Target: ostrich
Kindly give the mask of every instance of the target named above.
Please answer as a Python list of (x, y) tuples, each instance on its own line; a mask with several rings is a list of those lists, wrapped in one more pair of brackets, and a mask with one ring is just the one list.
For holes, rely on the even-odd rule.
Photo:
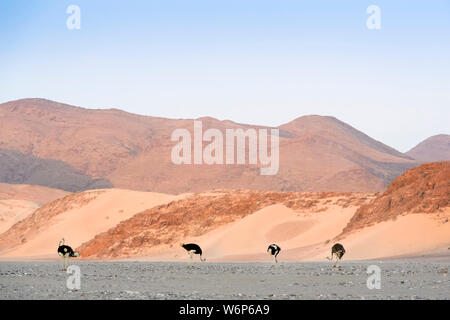
[(331, 257), (327, 257), (328, 260), (333, 260), (333, 256), (336, 255), (336, 261), (333, 267), (333, 268), (337, 266), (339, 262), (342, 258), (346, 251), (345, 250), (342, 244), (338, 243), (337, 243), (335, 244), (334, 244), (331, 250)]
[(268, 254), (272, 255), (274, 259), (273, 266), (276, 263), (278, 263), (277, 256), (281, 250), (281, 249), (278, 245), (274, 244), (270, 244), (267, 250)]
[(62, 257), (64, 261), (63, 264), (63, 271), (67, 270), (66, 269), (66, 265), (69, 258), (74, 257), (78, 257), (79, 255), (79, 253), (74, 251), (73, 250), (71, 247), (64, 244), (65, 243), (65, 239), (63, 237), (59, 243), (58, 250), (57, 248), (58, 255)]
[(191, 243), (188, 244), (180, 243), (180, 246), (184, 248), (188, 253), (190, 257), (190, 261), (192, 262), (194, 253), (195, 254), (199, 254), (200, 259), (203, 263), (207, 259), (203, 259), (202, 256), (202, 249), (197, 244)]

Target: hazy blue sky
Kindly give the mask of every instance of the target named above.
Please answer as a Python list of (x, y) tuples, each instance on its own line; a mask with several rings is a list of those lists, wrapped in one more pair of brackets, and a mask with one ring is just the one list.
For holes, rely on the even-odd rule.
[[(246, 123), (276, 126), (308, 114), (332, 115), (400, 151), (406, 151), (426, 137), (440, 133), (450, 134), (450, 1), (376, 1), (265, 1), (163, 0), (159, 1), (41, 0), (1, 0), (0, 8), (0, 102), (29, 97), (40, 97), (90, 108), (120, 108), (134, 113), (175, 118), (194, 118), (206, 115)], [(67, 7), (73, 3), (81, 8), (81, 30), (70, 30), (66, 27)], [(366, 8), (373, 4), (381, 7), (381, 30), (368, 30)]]

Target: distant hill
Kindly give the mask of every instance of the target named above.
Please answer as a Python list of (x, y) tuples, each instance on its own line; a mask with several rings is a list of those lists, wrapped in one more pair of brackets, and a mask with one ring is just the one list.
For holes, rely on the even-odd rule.
[(113, 186), (106, 179), (93, 179), (81, 172), (73, 168), (69, 165), (59, 160), (43, 159), (28, 154), (24, 154), (16, 151), (0, 149), (0, 182), (11, 184), (24, 184), (44, 186), (57, 189), (73, 192), (91, 189), (107, 188)]
[[(174, 165), (171, 160), (171, 151), (175, 144), (170, 138), (174, 129), (185, 128), (193, 132), (193, 119), (169, 119), (131, 114), (117, 109), (97, 110), (80, 108), (43, 99), (23, 99), (0, 104), (0, 148), (14, 151), (39, 158), (60, 160), (74, 169), (64, 167), (73, 178), (68, 179), (63, 175), (53, 173), (49, 161), (45, 167), (50, 176), (35, 173), (31, 176), (19, 174), (4, 173), (8, 178), (3, 181), (22, 183), (32, 183), (37, 181), (46, 185), (71, 191), (106, 185), (105, 179), (118, 188), (169, 193), (197, 192), (214, 189), (247, 189), (293, 191), (356, 191), (368, 192), (384, 190), (395, 177), (417, 164), (415, 160), (374, 139), (333, 117), (312, 115), (301, 117), (280, 127), (280, 162), (278, 175), (260, 176), (259, 165)], [(209, 128), (219, 129), (225, 135), (225, 129), (247, 129), (256, 127), (226, 120), (222, 121), (208, 117), (198, 119), (203, 121), (203, 131)], [(63, 163), (51, 162), (57, 169)], [(74, 174), (75, 169), (85, 175)]]
[(405, 153), (408, 155), (417, 160), (421, 162), (425, 162), (446, 161), (450, 160), (450, 135), (445, 134), (441, 134), (430, 137), (423, 141), (413, 148)]

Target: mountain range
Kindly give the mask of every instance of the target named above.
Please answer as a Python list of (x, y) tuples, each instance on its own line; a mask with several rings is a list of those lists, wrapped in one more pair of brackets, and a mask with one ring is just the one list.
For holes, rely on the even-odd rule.
[[(184, 128), (193, 133), (193, 119), (170, 119), (132, 114), (116, 109), (86, 109), (43, 99), (22, 99), (0, 104), (0, 163), (0, 182), (33, 184), (57, 188), (73, 192), (82, 190), (115, 187), (133, 190), (176, 194), (217, 189), (242, 189), (292, 191), (370, 192), (383, 191), (395, 177), (422, 161), (423, 157), (414, 158), (414, 150), (405, 154), (371, 138), (362, 132), (333, 117), (313, 115), (300, 117), (279, 127), (279, 155), (280, 161), (278, 174), (271, 176), (260, 175), (259, 164), (229, 165), (188, 164), (176, 165), (171, 160), (171, 152), (176, 143), (170, 140), (174, 130)], [(202, 121), (204, 131), (210, 128), (217, 129), (224, 133), (226, 129), (266, 128), (206, 117), (196, 119)], [(432, 157), (439, 157), (443, 152), (436, 151)]]

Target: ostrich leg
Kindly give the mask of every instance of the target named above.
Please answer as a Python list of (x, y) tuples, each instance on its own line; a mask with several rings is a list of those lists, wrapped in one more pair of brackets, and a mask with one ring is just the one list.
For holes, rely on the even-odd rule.
[(192, 267), (193, 265), (193, 251), (189, 251), (190, 261), (188, 264), (188, 266)]
[(333, 266), (339, 268), (340, 268), (339, 264), (339, 260), (340, 260), (338, 256), (337, 256), (335, 265)]
[(340, 268), (340, 265), (339, 264), (342, 257), (342, 255), (343, 255), (341, 250), (339, 250), (336, 255), (337, 256), (337, 260), (336, 265), (337, 263), (338, 268)]

